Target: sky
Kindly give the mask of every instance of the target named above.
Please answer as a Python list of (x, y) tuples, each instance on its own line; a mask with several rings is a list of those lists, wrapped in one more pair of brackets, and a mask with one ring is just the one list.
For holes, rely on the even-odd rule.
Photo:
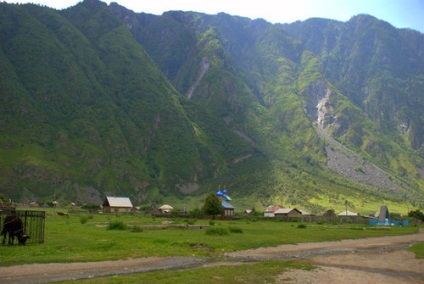
[[(424, 0), (118, 0), (110, 1), (102, 0), (108, 4), (115, 2), (137, 13), (142, 12), (158, 15), (171, 10), (194, 11), (209, 14), (216, 14), (222, 12), (232, 15), (247, 17), (252, 19), (261, 18), (273, 23), (290, 23), (300, 20), (316, 17), (331, 19), (342, 21), (347, 21), (353, 16), (360, 14), (368, 14), (385, 21), (398, 28), (410, 28), (424, 33)], [(0, 1), (12, 3), (34, 3), (43, 5), (57, 9), (63, 9), (77, 4), (81, 0), (0, 0)]]

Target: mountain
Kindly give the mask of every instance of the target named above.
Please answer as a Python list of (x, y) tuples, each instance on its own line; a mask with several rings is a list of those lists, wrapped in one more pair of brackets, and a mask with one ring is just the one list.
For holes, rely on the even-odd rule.
[(60, 199), (64, 202), (97, 203), (107, 194), (130, 196), (135, 204), (159, 203), (171, 200), (185, 206), (226, 184), (238, 206), (260, 207), (273, 203), (289, 204), (318, 212), (331, 208), (344, 208), (347, 200), (351, 208), (370, 210), (384, 200), (398, 205), (407, 203), (419, 208), (424, 207), (424, 131), (424, 101), (422, 93), (424, 85), (424, 35), (416, 31), (396, 28), (368, 15), (358, 15), (346, 22), (314, 18), (289, 24), (272, 24), (260, 19), (255, 20), (223, 14), (209, 15), (193, 12), (170, 11), (160, 16), (134, 12), (114, 3), (108, 5), (97, 0), (86, 0), (61, 12), (46, 7), (0, 3), (0, 99), (0, 166), (0, 195), (23, 201)]

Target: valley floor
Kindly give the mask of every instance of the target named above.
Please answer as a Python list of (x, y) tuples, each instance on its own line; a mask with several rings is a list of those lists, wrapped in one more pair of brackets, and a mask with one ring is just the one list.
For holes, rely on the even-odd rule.
[[(278, 276), (277, 283), (424, 283), (424, 259), (416, 259), (414, 254), (406, 250), (410, 245), (424, 241), (424, 229), (421, 229), (419, 234), (401, 236), (346, 240), (334, 242), (308, 243), (293, 245), (285, 245), (228, 253), (224, 256), (233, 264), (269, 260), (285, 260), (294, 259), (314, 264), (318, 268), (311, 271), (297, 270), (291, 270)], [(136, 273), (165, 269), (180, 269), (203, 266), (216, 265), (227, 265), (229, 262), (213, 263), (208, 263), (206, 259), (186, 257), (151, 257), (146, 258), (84, 263), (58, 263), (21, 265), (6, 267), (0, 267), (0, 283), (44, 283), (57, 281)]]

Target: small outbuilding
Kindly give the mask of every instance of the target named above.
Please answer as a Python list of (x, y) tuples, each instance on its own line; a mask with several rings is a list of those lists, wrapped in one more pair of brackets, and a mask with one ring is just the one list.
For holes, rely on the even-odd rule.
[(127, 213), (132, 211), (133, 207), (131, 200), (127, 197), (121, 197), (107, 196), (102, 205), (104, 214), (105, 213)]
[(161, 213), (170, 213), (173, 209), (173, 207), (167, 204), (166, 204), (162, 205), (162, 206), (157, 209), (159, 209)]

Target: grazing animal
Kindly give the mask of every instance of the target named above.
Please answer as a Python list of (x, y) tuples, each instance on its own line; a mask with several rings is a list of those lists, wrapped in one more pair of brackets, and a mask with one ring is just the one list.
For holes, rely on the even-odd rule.
[(4, 236), (3, 241), (3, 245), (5, 245), (6, 236), (7, 234), (9, 235), (8, 242), (9, 245), (13, 245), (14, 241), (14, 239), (16, 236), (20, 245), (24, 245), (27, 240), (30, 237), (24, 234), (24, 227), (21, 219), (18, 217), (14, 215), (9, 215), (7, 216), (6, 216), (2, 231), (1, 232), (0, 236), (2, 235)]

